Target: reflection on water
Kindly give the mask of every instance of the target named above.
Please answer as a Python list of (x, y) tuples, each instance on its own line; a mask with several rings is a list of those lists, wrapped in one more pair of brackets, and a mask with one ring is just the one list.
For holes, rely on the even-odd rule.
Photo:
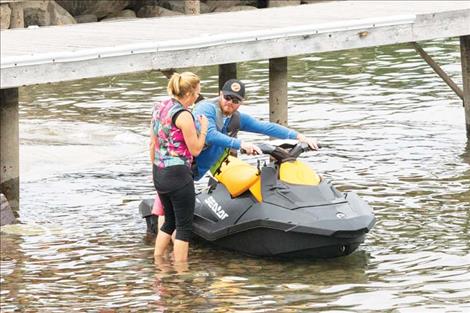
[[(76, 311), (99, 312), (103, 310), (154, 312), (294, 312), (335, 311), (340, 312), (387, 311), (405, 312), (438, 311), (464, 312), (469, 310), (470, 286), (470, 145), (465, 136), (464, 114), (461, 102), (408, 45), (303, 56), (289, 59), (289, 122), (291, 126), (321, 141), (325, 148), (304, 158), (342, 190), (354, 190), (374, 207), (378, 222), (364, 243), (352, 256), (330, 260), (296, 260), (256, 259), (221, 250), (199, 243), (192, 245), (189, 269), (175, 267), (171, 262), (153, 265), (153, 244), (144, 238), (145, 224), (136, 211), (139, 201), (154, 194), (146, 146), (150, 112), (154, 101), (165, 95), (166, 79), (157, 72), (24, 88), (20, 90), (21, 112), (21, 225), (2, 227), (1, 269), (0, 274), (2, 312), (65, 312)], [(239, 64), (239, 77), (247, 82), (248, 105), (242, 110), (259, 118), (268, 119), (268, 61)], [(461, 84), (458, 40), (426, 42), (425, 48), (443, 67), (457, 83)], [(203, 94), (207, 97), (217, 94), (217, 67), (193, 68), (203, 79)], [(242, 134), (242, 138), (259, 142), (268, 138), (252, 134)]]

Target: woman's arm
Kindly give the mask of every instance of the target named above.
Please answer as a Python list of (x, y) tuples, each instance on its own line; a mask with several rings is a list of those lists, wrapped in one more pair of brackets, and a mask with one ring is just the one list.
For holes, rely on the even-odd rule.
[(150, 141), (149, 145), (150, 153), (150, 159), (153, 165), (155, 158), (155, 142), (156, 138), (154, 134), (153, 127), (153, 122), (150, 128)]
[(201, 127), (201, 131), (199, 135), (197, 134), (195, 125), (193, 117), (188, 111), (182, 111), (176, 119), (175, 124), (178, 128), (182, 130), (183, 136), (186, 144), (191, 154), (195, 157), (199, 155), (202, 150), (204, 146), (205, 140), (207, 133), (207, 127), (208, 123), (206, 117), (202, 115), (198, 117)]

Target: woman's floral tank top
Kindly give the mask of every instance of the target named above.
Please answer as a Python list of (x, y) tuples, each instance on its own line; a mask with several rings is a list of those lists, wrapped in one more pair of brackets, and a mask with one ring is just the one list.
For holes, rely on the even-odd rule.
[(155, 158), (154, 163), (157, 167), (162, 168), (178, 165), (185, 165), (191, 168), (193, 158), (184, 140), (182, 131), (172, 123), (173, 116), (177, 113), (183, 110), (186, 110), (183, 105), (174, 99), (169, 99), (157, 103), (154, 107), (152, 118), (152, 128), (156, 138), (155, 147)]

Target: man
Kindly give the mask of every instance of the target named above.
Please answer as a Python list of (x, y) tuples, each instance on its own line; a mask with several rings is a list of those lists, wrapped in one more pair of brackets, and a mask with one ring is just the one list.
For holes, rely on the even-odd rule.
[(234, 79), (230, 79), (223, 86), (218, 97), (211, 99), (203, 100), (197, 103), (193, 112), (196, 117), (202, 114), (206, 116), (208, 120), (208, 129), (205, 142), (206, 146), (195, 160), (195, 165), (193, 168), (194, 179), (199, 180), (224, 154), (227, 149), (243, 149), (249, 154), (262, 154), (261, 150), (254, 144), (236, 138), (236, 134), (239, 130), (258, 133), (281, 139), (295, 139), (308, 144), (313, 149), (318, 149), (316, 140), (310, 139), (299, 133), (293, 130), (275, 123), (260, 121), (249, 115), (238, 111), (238, 109), (244, 100), (245, 94), (245, 86), (241, 81)]

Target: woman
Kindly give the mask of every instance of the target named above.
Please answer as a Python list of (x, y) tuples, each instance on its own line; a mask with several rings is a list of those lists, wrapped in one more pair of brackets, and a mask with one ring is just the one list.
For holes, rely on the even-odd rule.
[(200, 92), (200, 80), (198, 76), (190, 72), (174, 73), (169, 81), (167, 91), (171, 98), (158, 103), (153, 110), (152, 127), (155, 145), (155, 159), (153, 165), (153, 172), (154, 184), (163, 205), (165, 214), (165, 221), (157, 235), (154, 254), (155, 258), (162, 257), (169, 245), (172, 233), (176, 230), (174, 245), (174, 262), (187, 262), (195, 200), (195, 191), (191, 168), (193, 157), (198, 156), (204, 145), (208, 124), (207, 118), (203, 116), (197, 117), (201, 126), (199, 135), (197, 132), (194, 117), (188, 109), (198, 97)]

